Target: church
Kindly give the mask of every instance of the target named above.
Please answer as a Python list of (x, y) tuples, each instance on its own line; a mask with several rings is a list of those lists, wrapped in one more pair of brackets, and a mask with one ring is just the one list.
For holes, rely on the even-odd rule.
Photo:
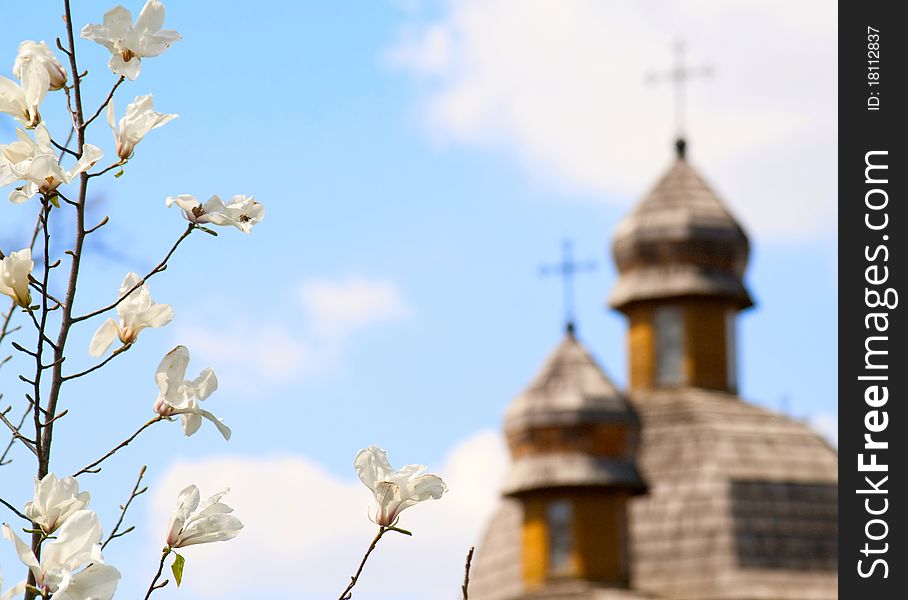
[(615, 230), (611, 250), (619, 273), (607, 304), (627, 317), (628, 389), (620, 390), (586, 349), (569, 321), (565, 334), (529, 386), (510, 403), (504, 414), (504, 432), (512, 461), (501, 489), (501, 501), (476, 549), (469, 595), (471, 600), (657, 600), (831, 600), (837, 598), (837, 452), (802, 422), (751, 404), (737, 395), (736, 318), (753, 303), (744, 281), (750, 242), (742, 227), (688, 159), (685, 140), (677, 140), (674, 163)]

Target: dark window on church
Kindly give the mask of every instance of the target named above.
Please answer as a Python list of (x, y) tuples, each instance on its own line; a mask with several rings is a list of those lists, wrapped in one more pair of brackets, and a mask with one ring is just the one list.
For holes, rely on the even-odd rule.
[(684, 335), (683, 312), (680, 306), (662, 306), (656, 309), (654, 316), (655, 342), (655, 380), (657, 385), (678, 385), (684, 382), (683, 374), (684, 358)]
[(731, 481), (730, 495), (736, 553), (739, 565), (746, 568), (795, 570), (802, 571), (834, 571), (837, 567), (837, 488), (836, 484), (741, 480)]
[(548, 537), (548, 574), (552, 576), (569, 575), (572, 569), (574, 545), (572, 505), (568, 499), (553, 500), (548, 504), (546, 514)]

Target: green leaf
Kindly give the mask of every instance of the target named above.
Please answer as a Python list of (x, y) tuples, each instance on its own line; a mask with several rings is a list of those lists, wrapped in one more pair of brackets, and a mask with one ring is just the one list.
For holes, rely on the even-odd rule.
[(55, 194), (52, 194), (48, 199), (53, 206), (57, 208), (60, 208), (59, 199), (59, 195)]
[(122, 169), (120, 169), (114, 176), (115, 178), (119, 178), (124, 174), (124, 170)]
[(216, 237), (219, 236), (217, 232), (208, 228), (201, 226), (196, 226), (196, 228), (206, 233)]
[(171, 567), (178, 588), (181, 584), (185, 563), (185, 558), (181, 555), (175, 552), (175, 559)]

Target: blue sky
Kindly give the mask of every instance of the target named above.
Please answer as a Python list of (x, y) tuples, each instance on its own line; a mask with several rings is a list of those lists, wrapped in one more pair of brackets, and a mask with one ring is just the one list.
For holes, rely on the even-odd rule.
[[(233, 543), (193, 549), (184, 590), (164, 589), (159, 597), (245, 598), (265, 580), (278, 584), (294, 569), (293, 597), (314, 598), (337, 593), (369, 537), (368, 494), (353, 478), (351, 460), (358, 449), (374, 442), (389, 449), (393, 463), (422, 462), (448, 477), (452, 490), (442, 501), (412, 510), (415, 540), (392, 540), (363, 586), (375, 599), (399, 593), (399, 560), (412, 560), (423, 592), (405, 598), (436, 597), (459, 576), (463, 552), (482, 527), (503, 465), (497, 431), (505, 405), (529, 380), (561, 335), (561, 288), (537, 275), (539, 265), (558, 259), (562, 238), (572, 238), (578, 257), (596, 259), (599, 269), (578, 279), (576, 293), (580, 335), (616, 382), (625, 383), (624, 320), (603, 307), (615, 275), (607, 249), (614, 226), (670, 164), (672, 132), (669, 90), (642, 85), (647, 69), (670, 65), (672, 40), (684, 35), (692, 62), (712, 64), (716, 76), (689, 88), (691, 159), (750, 230), (753, 249), (748, 281), (758, 305), (739, 319), (741, 396), (834, 429), (836, 412), (835, 15), (826, 5), (787, 7), (783, 2), (620, 3), (531, 1), (285, 3), (262, 0), (255, 3), (167, 2), (167, 24), (185, 37), (161, 57), (145, 60), (139, 80), (123, 87), (116, 99), (118, 116), (135, 95), (153, 93), (156, 109), (181, 117), (148, 135), (120, 179), (106, 178), (95, 187), (95, 215), (112, 217), (81, 283), (85, 310), (111, 301), (126, 271), (146, 272), (185, 227), (178, 211), (163, 207), (166, 195), (252, 194), (267, 207), (266, 219), (248, 236), (226, 229), (216, 238), (194, 234), (150, 288), (156, 300), (174, 305), (176, 320), (164, 329), (143, 331), (137, 346), (95, 377), (71, 386), (66, 401), (72, 412), (60, 425), (55, 470), (68, 473), (101, 454), (151, 416), (155, 367), (165, 352), (181, 342), (193, 353), (189, 376), (214, 366), (222, 385), (206, 404), (235, 430), (228, 444), (210, 426), (186, 440), (176, 423), (159, 425), (83, 484), (109, 528), (140, 464), (148, 463), (152, 491), (130, 516), (140, 530), (110, 546), (106, 557), (125, 573), (120, 595), (133, 596), (146, 585), (176, 491), (194, 480), (209, 494), (227, 484), (247, 531)], [(0, 21), (0, 74), (6, 76), (22, 39), (48, 40), (62, 33), (56, 3), (43, 3), (28, 14)], [(96, 106), (113, 82), (104, 48), (82, 40), (78, 57), (88, 69), (87, 104)], [(38, 203), (0, 206), (0, 248), (17, 250)], [(30, 494), (30, 457), (21, 449), (0, 473), (2, 497), (24, 502)], [(72, 338), (72, 364), (92, 364), (83, 349), (100, 320), (87, 323)], [(98, 22), (110, 5), (92, 0), (77, 3), (75, 23)], [(4, 403), (22, 397), (14, 364), (0, 370)], [(55, 92), (41, 110), (53, 131), (63, 125), (62, 96)], [(111, 135), (101, 119), (88, 136), (112, 156)], [(6, 582), (18, 577), (13, 555), (3, 547), (0, 562)], [(803, 65), (792, 74), (785, 43), (798, 47)], [(0, 143), (13, 141), (13, 121), (1, 118)], [(240, 561), (248, 567), (224, 575), (221, 561)]]

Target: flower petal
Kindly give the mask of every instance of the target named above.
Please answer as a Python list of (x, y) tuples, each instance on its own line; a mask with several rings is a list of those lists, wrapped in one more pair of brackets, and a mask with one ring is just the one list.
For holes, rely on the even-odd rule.
[(81, 571), (72, 575), (66, 587), (52, 595), (57, 600), (112, 600), (121, 576), (120, 572), (112, 566), (100, 563), (93, 563)]
[(392, 472), (392, 468), (388, 460), (386, 451), (378, 446), (373, 445), (360, 451), (356, 456), (354, 462), (355, 469), (361, 480), (366, 486), (374, 491), (377, 483), (380, 481), (389, 481)]
[(98, 328), (94, 334), (90, 343), (88, 352), (92, 356), (97, 358), (103, 355), (109, 348), (117, 336), (118, 330), (117, 324), (114, 320), (109, 318)]
[(23, 542), (12, 530), (8, 524), (3, 524), (3, 533), (5, 538), (13, 542), (17, 554), (21, 562), (31, 570), (36, 579), (40, 579), (41, 569), (38, 561), (30, 547)]

